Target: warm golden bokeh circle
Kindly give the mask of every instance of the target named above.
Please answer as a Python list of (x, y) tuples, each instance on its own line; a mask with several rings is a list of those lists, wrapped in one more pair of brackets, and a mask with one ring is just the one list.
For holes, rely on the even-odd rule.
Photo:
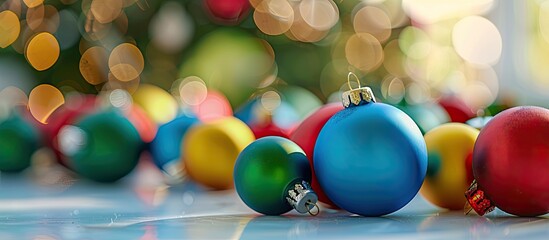
[(23, 0), (23, 1), (28, 8), (33, 8), (38, 6), (42, 4), (43, 4), (44, 0)]
[(31, 113), (33, 117), (37, 120), (42, 123), (46, 123), (49, 116), (59, 107), (65, 103), (64, 98), (60, 90), (53, 86), (48, 84), (43, 84), (36, 87), (30, 92), (28, 106)]
[(390, 37), (391, 33), (391, 20), (387, 14), (382, 10), (375, 7), (367, 6), (360, 9), (355, 15), (353, 19), (353, 26), (356, 33), (368, 33), (372, 35), (377, 38), (380, 42), (384, 42)]
[(130, 81), (139, 77), (144, 68), (144, 60), (143, 56), (141, 52), (135, 45), (128, 43), (122, 43), (113, 49), (110, 55), (108, 63), (109, 68), (111, 72), (118, 80), (123, 81)]
[(0, 48), (5, 48), (12, 44), (18, 37), (20, 33), (21, 29), (20, 23), (18, 18), (16, 14), (9, 10), (0, 12)]
[(106, 81), (107, 81), (109, 68), (108, 67), (108, 59), (109, 55), (106, 49), (98, 46), (94, 46), (86, 50), (82, 56), (80, 60), (79, 66), (80, 72), (84, 78), (87, 82), (93, 85), (97, 85)]
[(104, 24), (114, 21), (121, 14), (123, 7), (123, 0), (92, 0), (90, 8), (91, 12), (94, 16), (97, 21)]
[(351, 65), (363, 71), (371, 71), (375, 69), (380, 66), (384, 59), (382, 47), (380, 43), (375, 37), (370, 34), (366, 33), (357, 33), (350, 37), (346, 44), (345, 49), (345, 54), (348, 61)]
[(51, 33), (43, 32), (38, 34), (31, 38), (26, 47), (25, 51), (25, 55), (28, 61), (32, 67), (39, 71), (43, 71), (48, 69), (54, 65), (59, 58), (60, 50), (59, 44), (56, 38)]

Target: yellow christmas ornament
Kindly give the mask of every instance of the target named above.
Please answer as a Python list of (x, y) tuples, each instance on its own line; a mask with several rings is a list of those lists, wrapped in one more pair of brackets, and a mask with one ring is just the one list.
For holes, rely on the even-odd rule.
[(183, 139), (182, 149), (183, 161), (184, 167), (190, 178), (204, 185), (217, 190), (223, 190), (233, 188), (233, 171), (235, 162), (238, 156), (243, 149), (255, 140), (254, 134), (246, 124), (238, 119), (233, 117), (226, 117), (202, 125), (198, 125), (190, 129)]
[(466, 124), (458, 123), (447, 123), (439, 126), (426, 133), (425, 137), (428, 153), (428, 166), (427, 175), (420, 191), (423, 196), (430, 202), (439, 207), (454, 210), (462, 210), (465, 201), (464, 194), (471, 182), (472, 168), (471, 161), (466, 159), (471, 157), (476, 139), (480, 131)]
[(168, 122), (176, 117), (178, 109), (178, 105), (176, 100), (171, 94), (159, 87), (153, 85), (147, 84), (141, 84), (137, 90), (132, 95), (134, 103), (141, 107), (154, 122), (158, 124), (163, 124)]

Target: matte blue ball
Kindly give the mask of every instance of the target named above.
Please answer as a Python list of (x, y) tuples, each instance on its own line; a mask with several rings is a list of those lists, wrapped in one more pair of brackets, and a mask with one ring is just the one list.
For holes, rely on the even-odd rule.
[(184, 115), (181, 115), (169, 122), (164, 124), (159, 127), (155, 138), (150, 145), (150, 151), (154, 162), (157, 167), (164, 171), (167, 164), (180, 161), (182, 140), (187, 131), (195, 124), (199, 122), (197, 118)]
[(381, 103), (369, 103), (359, 106), (352, 106), (337, 113), (326, 123), (320, 133), (315, 146), (314, 159), (314, 169), (320, 185), (328, 197), (338, 206), (352, 213), (367, 216), (379, 216), (389, 214), (405, 206), (418, 192), (426, 175), (427, 163), (427, 154), (426, 145), (419, 129), (412, 119), (402, 111), (392, 106)]

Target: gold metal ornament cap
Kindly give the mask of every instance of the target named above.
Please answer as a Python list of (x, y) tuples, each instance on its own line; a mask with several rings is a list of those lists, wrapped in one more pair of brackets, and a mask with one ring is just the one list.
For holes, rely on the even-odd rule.
[[(361, 87), (360, 82), (357, 76), (353, 73), (349, 71), (347, 82), (350, 90), (343, 93), (342, 96), (342, 102), (345, 108), (362, 105), (367, 104), (372, 102), (376, 102), (375, 97), (372, 91), (369, 87)], [(358, 88), (353, 89), (350, 83), (351, 76), (354, 76), (358, 84)]]

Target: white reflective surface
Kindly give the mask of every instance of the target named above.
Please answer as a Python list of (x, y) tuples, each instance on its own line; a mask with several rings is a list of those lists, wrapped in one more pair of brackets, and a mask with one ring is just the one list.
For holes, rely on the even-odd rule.
[(65, 176), (62, 181), (52, 181), (51, 173), (30, 171), (17, 175), (0, 174), (0, 239), (275, 239), (448, 239), (549, 239), (549, 219), (547, 215), (539, 218), (524, 218), (514, 217), (497, 210), (486, 217), (464, 216), (462, 212), (449, 212), (435, 208), (419, 196), (404, 208), (393, 214), (378, 218), (367, 218), (323, 208), (321, 214), (316, 217), (298, 214), (294, 211), (280, 217), (262, 216), (253, 212), (242, 203), (234, 191), (208, 192), (193, 183), (169, 187), (163, 185), (158, 171), (149, 164), (142, 162), (132, 175), (114, 184), (98, 184)]

